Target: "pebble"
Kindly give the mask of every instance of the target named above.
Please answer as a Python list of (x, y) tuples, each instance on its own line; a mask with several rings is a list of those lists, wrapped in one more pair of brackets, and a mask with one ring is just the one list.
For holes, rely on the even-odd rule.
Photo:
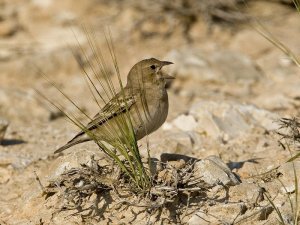
[(231, 171), (228, 167), (219, 157), (215, 156), (210, 156), (208, 157), (195, 163), (194, 167), (195, 171), (195, 176), (201, 177), (202, 180), (211, 185), (215, 185), (220, 184), (226, 186), (233, 186), (239, 184), (240, 182), (237, 178)]

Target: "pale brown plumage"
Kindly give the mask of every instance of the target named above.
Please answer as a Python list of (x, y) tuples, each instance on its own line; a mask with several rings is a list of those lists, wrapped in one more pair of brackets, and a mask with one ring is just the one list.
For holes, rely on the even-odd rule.
[[(90, 133), (97, 133), (97, 138), (103, 138), (105, 141), (105, 136), (101, 137), (101, 133), (107, 134), (107, 129), (115, 127), (119, 117), (128, 110), (136, 137), (137, 141), (138, 140), (158, 129), (166, 120), (168, 112), (168, 95), (165, 87), (167, 79), (174, 79), (170, 76), (165, 74), (160, 69), (166, 65), (172, 64), (171, 62), (161, 61), (154, 58), (150, 58), (141, 61), (135, 64), (130, 71), (127, 78), (127, 85), (124, 87), (123, 92), (120, 92), (113, 97), (101, 110), (85, 128), (84, 131), (79, 132), (78, 134), (65, 145), (56, 150), (55, 153), (58, 153), (74, 145), (91, 140)], [(121, 133), (112, 128), (113, 132), (117, 132), (116, 137), (121, 136)]]

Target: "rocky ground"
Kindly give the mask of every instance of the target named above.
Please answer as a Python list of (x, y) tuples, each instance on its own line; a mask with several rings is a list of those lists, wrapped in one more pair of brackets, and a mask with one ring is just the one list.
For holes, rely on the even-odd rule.
[[(248, 1), (246, 6), (238, 1), (213, 1), (209, 4), (204, 1), (167, 1), (155, 3), (151, 1), (109, 1), (93, 0), (76, 2), (69, 0), (58, 1), (46, 0), (0, 0), (0, 137), (2, 141), (0, 147), (0, 224), (145, 224), (147, 213), (139, 211), (138, 207), (112, 207), (115, 199), (103, 208), (102, 213), (83, 221), (82, 215), (67, 211), (60, 212), (60, 204), (56, 195), (46, 199), (39, 181), (45, 187), (50, 180), (58, 177), (65, 171), (72, 168), (79, 168), (81, 164), (90, 163), (92, 154), (101, 159), (102, 154), (93, 143), (78, 145), (58, 157), (53, 154), (54, 150), (66, 143), (78, 130), (33, 90), (38, 89), (56, 102), (61, 102), (65, 110), (72, 112), (76, 111), (41, 75), (40, 69), (91, 116), (99, 110), (85, 85), (81, 69), (74, 56), (78, 57), (89, 72), (91, 63), (97, 63), (84, 28), (91, 28), (95, 34), (92, 38), (100, 47), (105, 57), (110, 62), (103, 31), (109, 25), (123, 81), (132, 65), (141, 59), (153, 57), (174, 62), (167, 71), (177, 77), (169, 88), (170, 111), (167, 121), (159, 130), (139, 142), (141, 153), (146, 158), (147, 141), (151, 150), (151, 157), (164, 161), (175, 161), (187, 163), (185, 156), (201, 159), (196, 166), (205, 183), (211, 185), (204, 198), (191, 197), (194, 206), (184, 211), (162, 211), (160, 216), (156, 215), (148, 220), (148, 224), (275, 224), (279, 223), (275, 207), (280, 211), (286, 224), (294, 224), (294, 212), (297, 195), (292, 162), (286, 163), (291, 154), (278, 143), (280, 136), (274, 132), (280, 128), (279, 118), (297, 116), (300, 103), (300, 70), (288, 57), (260, 35), (250, 23), (249, 18), (257, 18), (279, 40), (290, 48), (296, 56), (300, 53), (299, 39), (300, 33), (299, 15), (290, 1)], [(300, 174), (300, 163), (295, 161), (294, 168)], [(112, 80), (117, 80), (112, 69)], [(266, 196), (272, 200), (273, 206)]]

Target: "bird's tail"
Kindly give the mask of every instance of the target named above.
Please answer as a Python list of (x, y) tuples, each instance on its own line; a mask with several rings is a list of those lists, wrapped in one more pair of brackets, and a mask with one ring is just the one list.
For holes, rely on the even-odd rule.
[(77, 137), (75, 137), (66, 144), (63, 146), (57, 149), (54, 153), (55, 154), (59, 153), (77, 144), (85, 142), (90, 141), (90, 139), (86, 138), (77, 139)]

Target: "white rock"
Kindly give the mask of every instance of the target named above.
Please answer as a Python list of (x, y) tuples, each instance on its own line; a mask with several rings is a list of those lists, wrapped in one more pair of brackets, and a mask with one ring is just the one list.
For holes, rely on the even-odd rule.
[(174, 128), (173, 125), (173, 124), (166, 122), (162, 125), (162, 129), (165, 130), (172, 130)]
[(222, 184), (222, 185), (233, 186), (239, 184), (240, 182), (227, 166), (219, 157), (215, 156), (210, 156), (200, 161), (195, 163), (194, 167), (196, 176), (199, 177), (207, 183), (211, 185)]
[(167, 57), (170, 61), (174, 62), (174, 67), (170, 68), (171, 72), (171, 74), (177, 74), (179, 77), (186, 78), (190, 77), (199, 80), (209, 80), (214, 78), (215, 76), (214, 72), (209, 65), (207, 61), (204, 53), (199, 50), (185, 49), (181, 49), (177, 50), (173, 50), (169, 53), (167, 54), (166, 59)]
[(236, 138), (241, 135), (246, 134), (254, 127), (262, 127), (269, 131), (274, 130), (278, 128), (278, 124), (273, 122), (278, 119), (278, 115), (274, 114), (270, 112), (256, 107), (252, 105), (247, 105), (236, 103), (230, 102), (200, 101), (192, 106), (188, 114), (191, 115), (196, 119), (198, 124), (195, 130), (200, 133), (205, 134), (213, 138), (217, 139), (227, 137), (228, 140)]
[[(162, 139), (162, 136), (156, 136), (150, 140), (148, 144), (146, 143), (146, 139), (142, 140), (143, 145), (146, 146), (149, 144), (149, 148), (151, 149), (151, 156), (154, 157), (159, 158), (162, 153), (165, 152), (169, 152), (189, 155), (191, 150), (193, 147), (193, 141), (194, 143), (193, 137), (188, 132), (180, 131), (165, 131)], [(198, 142), (196, 143), (199, 144), (199, 140), (194, 140)], [(143, 149), (144, 152), (147, 149)]]
[(66, 171), (70, 170), (72, 168), (79, 168), (81, 164), (88, 164), (91, 162), (91, 158), (92, 154), (94, 156), (96, 160), (102, 157), (103, 157), (103, 153), (99, 151), (89, 151), (85, 149), (83, 149), (78, 151), (74, 151), (70, 153), (66, 153), (65, 155), (61, 156), (56, 159), (51, 163), (47, 172), (47, 178), (48, 180), (52, 180), (57, 179), (60, 175)]
[(201, 225), (222, 224), (228, 224), (235, 219), (237, 215), (238, 215), (242, 212), (240, 211), (244, 211), (246, 206), (242, 201), (241, 203), (229, 204), (222, 204), (211, 206), (208, 213), (206, 211), (206, 213), (200, 210), (191, 217), (188, 223), (190, 225)]
[(174, 119), (172, 123), (178, 128), (181, 130), (185, 131), (189, 131), (193, 130), (197, 127), (197, 123), (195, 119), (192, 115), (181, 115)]
[[(231, 42), (229, 47), (234, 50), (249, 55), (253, 57), (257, 57), (261, 55), (262, 53), (267, 51), (272, 47), (268, 41), (264, 38), (259, 33), (252, 29), (246, 29), (242, 31), (238, 33), (237, 33)], [(254, 49), (253, 45), (254, 46), (256, 47)]]
[(203, 211), (199, 211), (196, 213), (189, 219), (188, 224), (191, 225), (209, 225), (213, 223), (211, 222), (217, 222), (215, 223), (219, 222), (214, 218), (210, 216), (206, 215), (208, 214), (203, 212)]
[(11, 178), (13, 173), (11, 168), (7, 167), (8, 168), (2, 167), (0, 167), (0, 183), (1, 185), (7, 183)]
[(48, 8), (53, 2), (53, 0), (32, 0), (32, 3), (37, 6), (41, 8)]
[(191, 139), (192, 145), (194, 149), (198, 149), (202, 147), (202, 137), (199, 135), (200, 134), (194, 131), (187, 131), (186, 133), (188, 134)]
[(300, 103), (296, 100), (276, 91), (271, 91), (264, 94), (262, 94), (254, 100), (257, 105), (259, 105), (259, 106), (272, 111), (272, 110), (283, 109), (289, 109), (294, 107), (292, 106), (298, 106), (299, 104)]
[(218, 51), (203, 51), (202, 49), (188, 48), (183, 48), (181, 49), (172, 51), (166, 56), (170, 61), (174, 62), (174, 66), (171, 69), (171, 73), (176, 75), (177, 77), (186, 78), (190, 78), (202, 81), (206, 81), (227, 82), (235, 82), (244, 81), (251, 82), (256, 81), (262, 77), (261, 73), (247, 56), (238, 52), (227, 50), (218, 49)]
[(243, 199), (244, 202), (247, 202), (251, 204), (256, 204), (262, 201), (260, 197), (260, 192), (261, 194), (263, 190), (259, 185), (248, 181), (246, 180), (241, 183), (240, 184), (230, 188), (228, 195), (230, 196), (231, 201), (236, 202), (234, 201), (239, 201), (239, 199)]
[[(295, 185), (296, 183), (295, 178), (295, 174), (296, 173), (297, 178), (298, 182), (298, 189), (300, 186), (300, 182), (299, 178), (300, 172), (300, 163), (299, 161), (295, 161), (293, 162), (289, 162), (284, 164), (279, 167), (278, 172), (282, 174), (282, 177), (279, 178), (284, 186), (281, 187), (281, 191), (284, 193), (291, 193), (295, 191)], [(294, 168), (295, 169), (295, 173), (294, 172)]]

